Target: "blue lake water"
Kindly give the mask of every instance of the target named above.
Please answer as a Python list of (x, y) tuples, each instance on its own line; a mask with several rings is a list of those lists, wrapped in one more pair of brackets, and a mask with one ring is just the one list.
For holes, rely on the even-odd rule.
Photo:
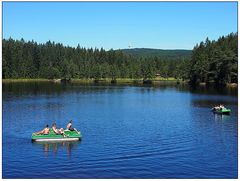
[[(2, 167), (3, 178), (238, 178), (238, 158), (237, 151), (238, 147), (237, 90), (200, 88), (194, 89), (181, 85), (169, 85), (154, 87), (94, 85), (84, 85), (74, 84), (66, 85), (47, 83), (12, 83), (3, 85), (3, 100)], [(58, 127), (65, 128), (67, 123), (71, 118), (73, 121), (73, 125), (81, 131), (83, 137), (80, 142), (46, 143), (31, 143), (31, 133), (41, 130), (47, 124), (57, 123)], [(230, 115), (215, 115), (210, 111), (211, 107), (220, 103), (233, 110)]]

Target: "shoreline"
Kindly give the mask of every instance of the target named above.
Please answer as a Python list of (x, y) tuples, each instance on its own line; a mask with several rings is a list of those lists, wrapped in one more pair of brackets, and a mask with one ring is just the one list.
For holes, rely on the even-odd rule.
[[(36, 79), (30, 79), (26, 78), (26, 79), (21, 78), (19, 79), (2, 79), (2, 83), (19, 82), (49, 82), (60, 83), (61, 81), (61, 79), (40, 79), (42, 78)], [(102, 82), (111, 83), (112, 79), (111, 78), (99, 79), (98, 80), (94, 79), (78, 78), (74, 78), (69, 81), (72, 83), (91, 83)], [(119, 83), (130, 83), (143, 82), (143, 79), (139, 79), (123, 78), (117, 78), (116, 80), (116, 84)], [(152, 79), (148, 79), (151, 81), (154, 82), (183, 82), (182, 80), (178, 80), (174, 78), (156, 78)]]
[(8, 83), (12, 82), (10, 83), (15, 82), (51, 82), (51, 80), (49, 79), (39, 79), (41, 78), (37, 79), (25, 79), (22, 78), (18, 79), (2, 79), (2, 83)]
[[(169, 84), (188, 84), (188, 81), (185, 80), (185, 81), (178, 79), (176, 79), (171, 77), (169, 78), (157, 78), (149, 79), (144, 82), (143, 79), (120, 78), (117, 78), (113, 83), (111, 78), (99, 79), (97, 80), (93, 78), (92, 79), (80, 78), (74, 78), (69, 81), (70, 83), (89, 84), (110, 84), (114, 85), (123, 84), (145, 85), (150, 85)], [(36, 82), (34, 83), (43, 82), (62, 83), (66, 82), (65, 81), (64, 79), (63, 81), (60, 79), (45, 79), (41, 78), (37, 79), (25, 79), (19, 78), (21, 79), (2, 79), (2, 83), (31, 83)], [(238, 84), (234, 83), (228, 83), (224, 86), (231, 88), (237, 88), (238, 86)], [(207, 86), (207, 84), (202, 82), (197, 86), (203, 86), (203, 87)]]

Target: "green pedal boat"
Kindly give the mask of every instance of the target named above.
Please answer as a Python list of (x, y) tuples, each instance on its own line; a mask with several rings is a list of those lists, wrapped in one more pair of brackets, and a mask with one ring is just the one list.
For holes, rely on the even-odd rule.
[(81, 138), (82, 137), (81, 133), (76, 131), (64, 130), (64, 132), (66, 136), (61, 135), (59, 134), (55, 134), (52, 129), (50, 129), (50, 133), (46, 135), (35, 135), (33, 132), (32, 137), (32, 141), (41, 142), (48, 142), (65, 141), (79, 141)]
[(231, 109), (224, 108), (220, 109), (213, 109), (215, 108), (212, 109), (213, 113), (220, 114), (230, 114), (231, 110)]

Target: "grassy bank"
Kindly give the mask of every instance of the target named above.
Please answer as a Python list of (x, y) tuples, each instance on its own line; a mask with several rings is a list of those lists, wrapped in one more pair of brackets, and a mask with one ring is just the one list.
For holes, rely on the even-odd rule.
[[(149, 79), (148, 81), (144, 82), (143, 83), (143, 79), (120, 78), (117, 78), (115, 84), (130, 85), (141, 85), (146, 84), (157, 85), (180, 84), (184, 84), (188, 83), (189, 80), (184, 81), (180, 79), (176, 79), (172, 77), (167, 78), (157, 77), (158, 78)], [(2, 79), (2, 83), (23, 83), (44, 82), (61, 83), (61, 79), (44, 79), (40, 78), (36, 79), (25, 79), (21, 78), (19, 79)], [(71, 83), (87, 84), (91, 85), (96, 83), (108, 85), (113, 83), (111, 78), (97, 79), (99, 80), (82, 78), (81, 79), (77, 78), (73, 78), (72, 80), (71, 78)], [(228, 83), (224, 86), (231, 88), (237, 88), (238, 86), (238, 84), (234, 83)], [(203, 83), (199, 83), (198, 86), (207, 86), (207, 83), (201, 82)]]
[(21, 79), (2, 79), (3, 84), (4, 83), (17, 82), (48, 82), (52, 80), (46, 79), (25, 79), (19, 78)]
[[(3, 84), (4, 83), (21, 82), (52, 82), (59, 83), (61, 82), (60, 79), (54, 79), (56, 80), (50, 79), (2, 79)], [(90, 79), (86, 79), (82, 78), (84, 79), (71, 79), (71, 83), (75, 83), (90, 84), (98, 82), (99, 83), (105, 83), (110, 84), (112, 80), (111, 78), (99, 79), (100, 80)], [(118, 84), (143, 84), (143, 79), (139, 79), (121, 78), (117, 78), (115, 83)], [(171, 78), (156, 78), (149, 80), (153, 83), (151, 84), (156, 84), (160, 83), (169, 82), (175, 83), (179, 82), (179, 80), (169, 77)], [(57, 80), (59, 81), (56, 81)]]

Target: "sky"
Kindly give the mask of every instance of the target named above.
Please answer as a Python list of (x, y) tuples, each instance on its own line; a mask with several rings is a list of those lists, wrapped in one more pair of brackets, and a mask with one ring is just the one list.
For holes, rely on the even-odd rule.
[(237, 32), (237, 2), (3, 2), (3, 38), (7, 39), (10, 37), (14, 39), (34, 40), (39, 43), (44, 43), (49, 40), (69, 46), (77, 47), (78, 43), (81, 47), (92, 48), (103, 48), (107, 50), (128, 48), (129, 44), (133, 48), (147, 48), (170, 49), (191, 49), (198, 43), (205, 40), (207, 37), (211, 40), (216, 40), (221, 36), (226, 35), (232, 32)]

